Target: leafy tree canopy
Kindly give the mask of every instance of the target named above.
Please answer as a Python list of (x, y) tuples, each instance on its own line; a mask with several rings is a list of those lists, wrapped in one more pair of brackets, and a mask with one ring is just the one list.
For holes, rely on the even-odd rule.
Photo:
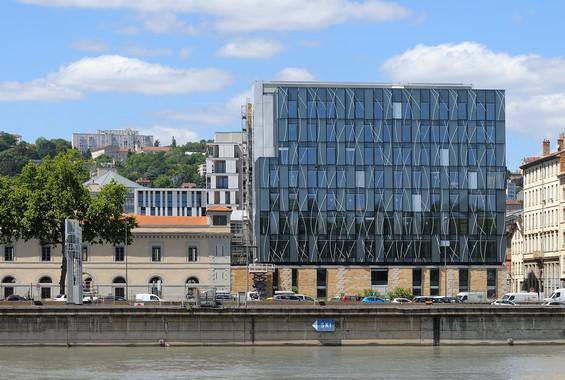
[(0, 208), (0, 225), (3, 240), (26, 239), (37, 239), (44, 244), (60, 244), (62, 249), (62, 258), (60, 285), (61, 293), (64, 293), (66, 272), (66, 262), (64, 258), (65, 219), (76, 219), (83, 225), (83, 241), (93, 243), (107, 242), (117, 244), (126, 240), (131, 243), (131, 230), (135, 225), (135, 218), (122, 215), (127, 190), (124, 186), (114, 183), (104, 186), (96, 197), (92, 198), (83, 184), (88, 178), (86, 164), (80, 153), (74, 149), (53, 157), (47, 156), (38, 164), (30, 163), (26, 164), (21, 174), (13, 179), (4, 177), (0, 177), (0, 196), (8, 195), (8, 202), (3, 202)]

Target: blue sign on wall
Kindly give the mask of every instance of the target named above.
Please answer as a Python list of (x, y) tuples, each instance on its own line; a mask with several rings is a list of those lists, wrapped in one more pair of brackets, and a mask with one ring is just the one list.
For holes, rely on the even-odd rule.
[(335, 332), (335, 323), (333, 319), (319, 319), (313, 322), (312, 326), (316, 332)]

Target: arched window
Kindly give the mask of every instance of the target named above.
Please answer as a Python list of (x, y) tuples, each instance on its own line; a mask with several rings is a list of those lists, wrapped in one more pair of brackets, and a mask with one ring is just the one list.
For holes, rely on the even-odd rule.
[(113, 284), (114, 291), (114, 295), (115, 299), (126, 298), (125, 291), (125, 287), (126, 281), (123, 277), (119, 276), (115, 278), (114, 277)]
[(44, 276), (39, 279), (40, 289), (40, 295), (41, 299), (46, 299), (51, 298), (51, 287), (52, 281), (51, 277), (47, 276)]
[(5, 276), (2, 281), (3, 295), (4, 298), (8, 298), (7, 297), (14, 294), (14, 286), (11, 284), (15, 284), (15, 278), (11, 276)]
[(158, 276), (153, 276), (149, 281), (149, 287), (150, 293), (159, 296), (157, 297), (162, 297), (163, 289), (163, 282), (162, 278)]
[(198, 284), (199, 282), (198, 278), (193, 276), (190, 277), (186, 280), (186, 284)]

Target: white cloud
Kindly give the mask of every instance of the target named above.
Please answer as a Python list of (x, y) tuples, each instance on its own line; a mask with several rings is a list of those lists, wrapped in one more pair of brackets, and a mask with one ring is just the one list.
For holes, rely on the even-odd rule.
[(183, 34), (194, 35), (196, 32), (196, 28), (178, 19), (177, 15), (172, 12), (153, 12), (151, 13), (145, 13), (141, 16), (145, 29), (153, 33), (162, 34), (174, 32), (180, 32)]
[(218, 55), (223, 57), (251, 59), (269, 58), (281, 51), (282, 47), (278, 42), (262, 39), (243, 39), (232, 41), (221, 47), (217, 52)]
[(188, 59), (192, 53), (192, 48), (188, 47), (182, 47), (179, 51), (179, 57), (184, 60), (184, 59)]
[(154, 126), (142, 128), (139, 128), (141, 133), (146, 134), (153, 135), (155, 139), (158, 139), (163, 146), (170, 145), (173, 135), (178, 145), (185, 144), (186, 142), (199, 141), (200, 139), (198, 133), (192, 130), (185, 126), (181, 127), (177, 127), (162, 125), (154, 125)]
[(496, 52), (483, 45), (472, 42), (464, 42), (457, 44), (445, 44), (433, 46), (419, 45), (387, 60), (380, 68), (381, 72), (391, 80), (399, 82), (444, 82), (472, 84), (477, 88), (497, 88), (506, 89), (507, 128), (534, 133), (544, 132), (553, 133), (565, 130), (565, 58), (545, 57), (533, 54), (521, 54), (513, 55), (502, 52)]
[(251, 98), (251, 88), (233, 96), (223, 103), (218, 103), (197, 107), (193, 107), (187, 111), (166, 110), (159, 113), (158, 115), (171, 120), (190, 123), (195, 128), (204, 128), (216, 126), (234, 126), (239, 129), (241, 110), (241, 106), (245, 104), (247, 98)]
[(279, 81), (315, 81), (316, 77), (306, 69), (294, 67), (288, 67), (283, 69), (276, 74), (273, 79)]
[(167, 48), (149, 48), (139, 45), (130, 45), (124, 48), (124, 52), (129, 55), (141, 57), (152, 57), (166, 55), (170, 55), (172, 52), (172, 50)]
[(104, 55), (99, 57), (85, 58), (67, 65), (61, 66), (57, 72), (51, 73), (42, 78), (33, 80), (29, 82), (10, 82), (0, 83), (0, 101), (54, 101), (78, 99), (83, 97), (89, 92), (131, 92), (152, 95), (184, 94), (196, 91), (212, 91), (221, 89), (231, 81), (231, 76), (222, 70), (210, 68), (200, 68), (179, 69), (116, 55)]
[(362, 21), (371, 22), (384, 22), (408, 18), (414, 16), (414, 12), (394, 2), (379, 0), (272, 0), (268, 1), (258, 0), (235, 1), (231, 0), (83, 0), (18, 0), (23, 3), (46, 6), (77, 7), (96, 9), (127, 9), (139, 12), (156, 14), (161, 13), (193, 13), (211, 16), (214, 27), (221, 30), (232, 31), (276, 30), (280, 31), (320, 29), (341, 23)]
[(70, 46), (72, 49), (80, 51), (93, 52), (99, 53), (107, 51), (109, 49), (107, 44), (101, 41), (87, 40), (81, 40), (73, 43)]

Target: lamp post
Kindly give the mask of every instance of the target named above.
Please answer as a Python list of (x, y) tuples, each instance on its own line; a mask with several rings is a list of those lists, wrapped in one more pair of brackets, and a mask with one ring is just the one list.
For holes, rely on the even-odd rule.
[(129, 300), (129, 291), (128, 270), (128, 259), (127, 248), (128, 244), (127, 233), (128, 228), (127, 219), (125, 221), (125, 239), (124, 246), (125, 266), (125, 271), (126, 291), (126, 299)]

